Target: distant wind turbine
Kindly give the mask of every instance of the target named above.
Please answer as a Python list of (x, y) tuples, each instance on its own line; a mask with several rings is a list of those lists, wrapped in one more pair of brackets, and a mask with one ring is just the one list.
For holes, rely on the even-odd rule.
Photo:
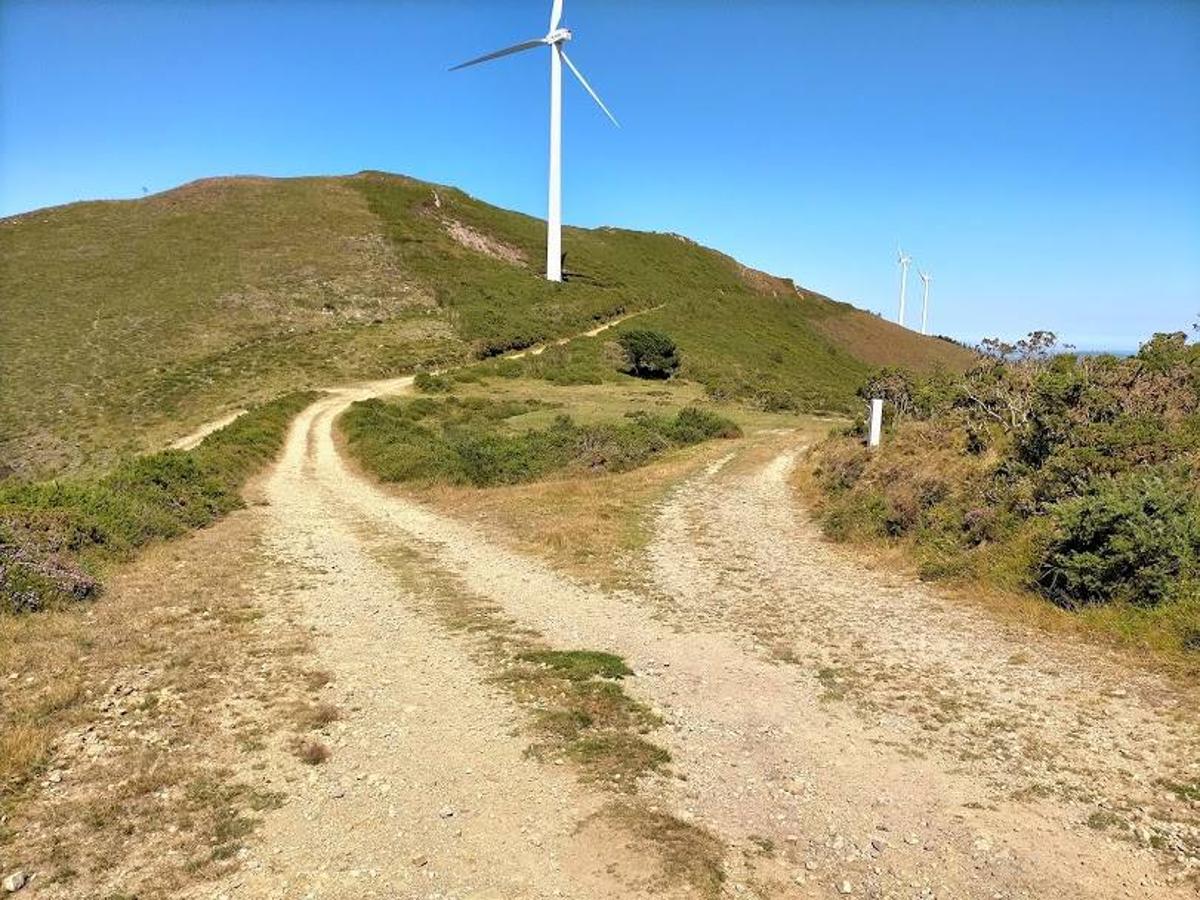
[(901, 271), (901, 276), (899, 298), (899, 308), (898, 323), (904, 327), (905, 321), (906, 293), (908, 272), (912, 259), (904, 253), (904, 251), (898, 247), (898, 261)]
[(923, 285), (922, 327), (920, 332), (924, 335), (928, 334), (929, 287), (932, 280), (931, 275), (919, 269), (918, 273)]
[(551, 48), (550, 152), (549, 167), (549, 200), (546, 279), (553, 282), (562, 282), (562, 202), (561, 176), (562, 172), (561, 146), (562, 108), (562, 65), (565, 64), (612, 122), (619, 127), (618, 122), (579, 70), (570, 60), (562, 47), (572, 39), (572, 31), (562, 27), (563, 0), (554, 0), (550, 20), (549, 30), (545, 37), (524, 42), (469, 61), (450, 69), (454, 71), (509, 55), (544, 46)]

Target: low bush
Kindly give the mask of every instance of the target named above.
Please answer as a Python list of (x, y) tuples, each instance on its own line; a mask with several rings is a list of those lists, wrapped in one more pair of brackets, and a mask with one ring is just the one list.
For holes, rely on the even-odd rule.
[(291, 394), (250, 411), (190, 451), (170, 450), (128, 460), (98, 479), (15, 484), (0, 488), (0, 611), (25, 612), (41, 609), (58, 602), (91, 599), (100, 591), (99, 570), (107, 562), (128, 557), (136, 549), (156, 539), (173, 538), (210, 523), (242, 504), (239, 491), (248, 478), (281, 450), (290, 420), (317, 395), (310, 393)]
[(730, 421), (704, 410), (688, 408), (669, 418), (634, 412), (620, 422), (580, 425), (567, 415), (559, 415), (549, 427), (529, 429), (510, 421), (523, 414), (547, 409), (550, 405), (536, 401), (498, 402), (479, 399), (447, 398), (392, 402), (373, 399), (354, 404), (339, 422), (352, 454), (371, 472), (384, 481), (468, 484), (480, 487), (535, 481), (557, 471), (618, 472), (641, 466), (665, 451), (715, 438), (740, 437), (740, 430)]
[(670, 378), (678, 370), (681, 361), (678, 350), (673, 339), (664, 333), (643, 329), (634, 329), (620, 334), (617, 340), (625, 355), (625, 371), (637, 377), (645, 378), (664, 379)]

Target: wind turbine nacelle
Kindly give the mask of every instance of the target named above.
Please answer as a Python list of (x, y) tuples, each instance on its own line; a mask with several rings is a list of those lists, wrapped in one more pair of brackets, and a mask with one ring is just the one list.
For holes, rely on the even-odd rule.
[(546, 43), (552, 45), (570, 42), (572, 38), (572, 32), (566, 28), (560, 28), (553, 31), (544, 38)]

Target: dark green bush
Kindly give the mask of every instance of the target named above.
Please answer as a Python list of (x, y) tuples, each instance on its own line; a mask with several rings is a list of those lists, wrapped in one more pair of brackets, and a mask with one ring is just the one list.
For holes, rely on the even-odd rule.
[(674, 341), (671, 337), (660, 332), (642, 329), (636, 329), (622, 333), (618, 338), (618, 343), (624, 352), (626, 364), (625, 371), (637, 377), (660, 379), (670, 378), (680, 366), (680, 357)]
[(1118, 600), (1141, 606), (1154, 606), (1178, 595), (1196, 580), (1200, 563), (1200, 504), (1193, 486), (1182, 479), (1134, 471), (1113, 479), (1103, 479), (1089, 495), (1064, 502), (1055, 507), (1056, 532), (1046, 549), (1037, 580), (1042, 591), (1056, 602), (1067, 607)]

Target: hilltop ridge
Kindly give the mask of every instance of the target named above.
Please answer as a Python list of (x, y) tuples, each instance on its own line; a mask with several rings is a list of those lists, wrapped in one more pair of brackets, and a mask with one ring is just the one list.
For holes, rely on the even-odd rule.
[(923, 369), (969, 365), (970, 352), (944, 341), (927, 339), (678, 237), (614, 228), (565, 230), (568, 283), (552, 286), (539, 278), (545, 225), (536, 218), (490, 206), (454, 188), (376, 171), (347, 176), (204, 178), (142, 199), (85, 201), (0, 219), (0, 377), (0, 455), (11, 474), (38, 475), (82, 468), (103, 468), (124, 453), (159, 447), (183, 428), (229, 409), (296, 389), (483, 357), (575, 333), (626, 312), (655, 309), (643, 324), (671, 332), (684, 351), (686, 375), (718, 394), (778, 408), (845, 410), (868, 368), (887, 362)]

